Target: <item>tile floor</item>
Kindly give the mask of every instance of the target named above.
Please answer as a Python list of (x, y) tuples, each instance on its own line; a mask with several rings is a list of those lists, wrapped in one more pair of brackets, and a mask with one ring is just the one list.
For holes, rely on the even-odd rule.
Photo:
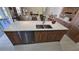
[(77, 43), (77, 44), (72, 41), (68, 36), (64, 35), (64, 36), (60, 42), (52, 42), (40, 43), (32, 44), (20, 45), (16, 45), (15, 48), (16, 51), (79, 51), (79, 43)]

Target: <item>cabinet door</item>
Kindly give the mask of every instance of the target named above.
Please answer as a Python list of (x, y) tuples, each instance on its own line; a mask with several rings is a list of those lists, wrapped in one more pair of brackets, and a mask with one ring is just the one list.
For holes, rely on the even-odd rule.
[(33, 43), (34, 39), (34, 33), (30, 31), (21, 31), (20, 34), (22, 40), (24, 44)]
[(76, 42), (76, 39), (75, 39), (78, 34), (79, 34), (79, 30), (74, 26), (70, 27), (70, 28), (67, 34), (72, 40)]
[(46, 32), (39, 31), (41, 32), (35, 32), (35, 42), (46, 42), (47, 40), (47, 32), (45, 31)]
[(59, 31), (59, 30), (55, 31), (51, 31), (47, 33), (48, 37), (47, 35), (48, 39), (48, 41), (52, 42), (53, 41), (60, 41), (64, 35), (67, 31), (62, 31), (64, 30), (60, 31), (62, 30)]
[(75, 42), (79, 42), (79, 34), (78, 34), (75, 39)]
[(64, 35), (67, 31), (64, 30), (60, 31), (62, 30), (57, 30), (59, 31), (55, 31), (57, 32), (56, 35), (56, 40), (59, 41), (61, 40)]
[(10, 40), (14, 45), (17, 44), (21, 44), (22, 42), (20, 38), (21, 37), (19, 37), (17, 32), (5, 32), (8, 37)]
[(62, 31), (64, 30), (60, 31), (62, 30), (58, 31), (59, 30), (55, 31), (51, 31), (39, 32), (35, 32), (35, 42), (51, 42), (56, 41), (60, 41), (64, 35), (67, 31)]
[(48, 31), (47, 34), (47, 41), (49, 42), (56, 41), (56, 33), (57, 35), (56, 31)]

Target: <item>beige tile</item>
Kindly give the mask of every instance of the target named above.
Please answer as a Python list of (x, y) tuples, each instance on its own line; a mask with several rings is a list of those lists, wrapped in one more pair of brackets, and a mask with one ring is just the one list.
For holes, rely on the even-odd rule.
[(78, 44), (76, 44), (79, 51), (79, 42), (76, 43)]
[(74, 43), (68, 36), (64, 35), (61, 41), (59, 42), (52, 42), (40, 43), (32, 44), (18, 45), (15, 46), (15, 50), (22, 51), (79, 51), (79, 44)]
[(60, 42), (61, 46), (63, 51), (78, 51), (79, 49), (77, 47), (76, 43), (71, 40), (68, 36), (64, 35), (64, 36)]
[(31, 44), (23, 45), (19, 45), (15, 46), (16, 50), (23, 51), (21, 50), (26, 51), (61, 51), (61, 47), (59, 42), (49, 42), (47, 43), (41, 43)]

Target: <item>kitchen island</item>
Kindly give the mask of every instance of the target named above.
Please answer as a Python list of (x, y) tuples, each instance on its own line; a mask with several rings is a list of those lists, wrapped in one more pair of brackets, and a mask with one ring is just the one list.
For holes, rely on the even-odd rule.
[(60, 41), (63, 36), (68, 30), (68, 28), (64, 27), (64, 26), (57, 22), (54, 24), (53, 25), (51, 21), (45, 21), (44, 25), (49, 25), (52, 27), (50, 28), (37, 28), (36, 25), (41, 25), (44, 23), (41, 21), (17, 21), (13, 23), (6, 29), (4, 29), (4, 31), (10, 39), (13, 44), (19, 44), (26, 43), (28, 41), (30, 43), (35, 43), (48, 42), (56, 41)]

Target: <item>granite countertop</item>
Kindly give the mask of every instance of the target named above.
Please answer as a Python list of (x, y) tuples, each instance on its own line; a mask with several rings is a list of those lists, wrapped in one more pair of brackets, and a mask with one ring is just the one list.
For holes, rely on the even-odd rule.
[(46, 29), (40, 29), (36, 28), (36, 25), (40, 24), (41, 26), (42, 22), (43, 21), (17, 21), (13, 23), (7, 28), (3, 30), (6, 31), (39, 31), (52, 30), (68, 30), (68, 28), (64, 27), (64, 26), (57, 22), (54, 24), (53, 25), (51, 21), (45, 21), (45, 24), (51, 25), (53, 27), (49, 29), (44, 28)]

